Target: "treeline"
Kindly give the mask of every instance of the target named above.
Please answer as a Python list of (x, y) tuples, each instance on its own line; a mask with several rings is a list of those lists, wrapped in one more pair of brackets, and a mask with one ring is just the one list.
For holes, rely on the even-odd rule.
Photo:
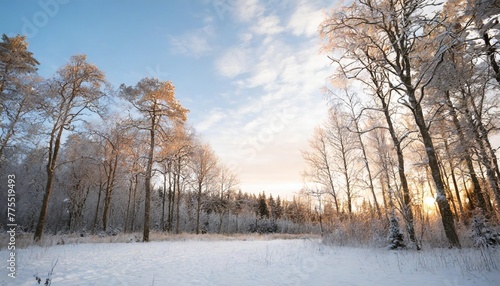
[[(497, 226), (500, 213), (500, 172), (495, 148), (491, 138), (499, 131), (500, 61), (498, 55), (500, 9), (491, 1), (450, 0), (445, 3), (418, 0), (412, 1), (360, 0), (332, 10), (319, 28), (324, 50), (336, 69), (328, 88), (330, 109), (326, 122), (317, 128), (304, 155), (308, 167), (304, 174), (307, 192), (333, 207), (336, 217), (352, 218), (357, 215), (355, 208), (363, 203), (370, 208), (373, 220), (379, 220), (390, 226), (391, 236), (400, 240), (398, 218), (404, 222), (406, 241), (420, 248), (428, 223), (429, 212), (436, 210), (442, 225), (442, 230), (450, 246), (461, 247), (457, 226), (469, 225), (472, 216), (482, 217)], [(428, 197), (435, 198), (435, 207), (429, 202)]]
[[(8, 175), (15, 175), (15, 221), (19, 228), (27, 232), (34, 232), (34, 240), (40, 240), (45, 232), (57, 233), (106, 234), (143, 231), (143, 240), (148, 242), (150, 227), (157, 231), (202, 233), (207, 232), (223, 233), (254, 232), (309, 232), (315, 229), (309, 218), (311, 214), (306, 204), (299, 199), (290, 202), (262, 194), (258, 196), (244, 193), (239, 189), (237, 177), (230, 168), (224, 166), (212, 149), (186, 123), (188, 112), (175, 97), (175, 86), (170, 82), (146, 77), (133, 86), (122, 85), (117, 89), (111, 88), (102, 71), (88, 61), (85, 55), (75, 55), (50, 78), (41, 78), (37, 73), (38, 62), (29, 50), (25, 36), (3, 36), (0, 45), (1, 140), (0, 153), (0, 169), (5, 185)], [(7, 218), (6, 203), (0, 208), (3, 217)], [(7, 192), (1, 192), (1, 200), (7, 202)], [(2, 219), (1, 223), (4, 227), (7, 222)]]

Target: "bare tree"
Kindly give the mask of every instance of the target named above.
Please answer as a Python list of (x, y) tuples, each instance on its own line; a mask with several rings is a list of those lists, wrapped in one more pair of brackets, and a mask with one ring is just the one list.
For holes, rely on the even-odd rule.
[(102, 215), (102, 230), (107, 231), (110, 208), (111, 208), (111, 202), (117, 179), (117, 171), (120, 165), (118, 164), (123, 160), (124, 154), (123, 156), (124, 145), (131, 140), (127, 133), (127, 126), (118, 119), (115, 118), (110, 121), (115, 126), (102, 126), (91, 132), (98, 138), (102, 152), (102, 156), (100, 162), (102, 162), (102, 170), (105, 175), (104, 198), (104, 205)]
[(219, 214), (219, 220), (218, 233), (222, 232), (223, 219), (225, 214), (229, 212), (230, 197), (232, 193), (234, 193), (237, 186), (239, 182), (235, 174), (226, 166), (221, 166), (218, 173), (216, 180), (217, 189), (216, 210)]
[[(308, 167), (308, 168), (303, 175), (305, 180), (314, 184), (321, 185), (319, 189), (332, 196), (337, 216), (340, 215), (339, 197), (334, 184), (335, 178), (335, 172), (333, 164), (333, 160), (327, 136), (327, 132), (321, 127), (317, 127), (314, 131), (313, 136), (309, 142), (309, 149), (302, 152), (302, 155)], [(319, 188), (311, 187), (315, 190)]]
[(207, 191), (218, 175), (219, 172), (218, 159), (208, 144), (198, 144), (192, 153), (190, 165), (193, 178), (193, 182), (196, 194), (196, 222), (195, 233), (199, 235), (200, 229), (200, 215), (202, 204), (203, 191)]
[(47, 83), (47, 90), (46, 101), (44, 104), (46, 115), (50, 120), (52, 125), (49, 133), (48, 152), (46, 168), (47, 178), (44, 197), (40, 214), (34, 237), (34, 241), (39, 241), (42, 236), (46, 218), (50, 196), (53, 188), (53, 182), (56, 170), (59, 153), (62, 144), (63, 134), (65, 130), (72, 130), (75, 128), (74, 124), (84, 116), (86, 111), (94, 112), (98, 110), (98, 104), (100, 99), (105, 95), (100, 88), (105, 84), (104, 74), (94, 65), (87, 62), (86, 55), (76, 55), (71, 58), (68, 64), (58, 70), (57, 75)]
[(361, 127), (361, 118), (363, 109), (359, 110), (361, 104), (358, 98), (356, 93), (350, 92), (345, 88), (343, 91), (343, 96), (339, 96), (342, 100), (349, 110), (350, 119), (352, 123), (352, 130), (357, 136), (358, 141), (361, 152), (364, 165), (365, 169), (366, 169), (369, 186), (373, 199), (379, 220), (382, 218), (381, 212), (375, 191), (372, 174), (367, 153), (367, 149), (364, 144), (362, 136), (367, 131), (363, 131)]
[(326, 129), (328, 142), (333, 152), (332, 151), (333, 160), (336, 171), (340, 173), (344, 180), (343, 188), (346, 196), (347, 208), (348, 214), (351, 219), (353, 211), (353, 201), (356, 195), (356, 190), (355, 185), (358, 181), (359, 169), (357, 165), (358, 149), (359, 151), (357, 139), (354, 133), (349, 130), (349, 127), (352, 126), (348, 114), (343, 111), (339, 106), (332, 106), (329, 113)]
[(89, 194), (91, 189), (95, 187), (96, 183), (95, 179), (99, 177), (98, 160), (94, 157), (95, 149), (95, 144), (83, 134), (73, 134), (69, 136), (62, 153), (62, 160), (64, 163), (61, 171), (62, 185), (65, 191), (67, 201), (69, 206), (68, 211), (69, 216), (68, 221), (68, 229), (72, 232), (81, 229), (84, 221), (83, 214)]
[[(349, 51), (364, 50), (367, 56), (372, 57), (372, 62), (384, 72), (390, 80), (390, 88), (399, 95), (398, 102), (409, 109), (418, 128), (427, 156), (428, 163), (437, 193), (437, 202), (439, 207), (443, 225), (450, 246), (460, 247), (460, 243), (455, 227), (452, 213), (446, 197), (445, 188), (441, 174), (435, 148), (422, 102), (426, 95), (428, 85), (432, 82), (436, 69), (443, 61), (443, 48), (448, 44), (445, 39), (430, 38), (433, 27), (440, 24), (440, 18), (433, 13), (424, 14), (427, 9), (435, 6), (434, 1), (422, 1), (418, 0), (404, 1), (381, 0), (375, 1), (360, 0), (348, 6), (344, 7), (336, 14), (331, 16), (322, 25), (323, 33), (333, 42), (339, 34), (352, 37), (355, 44)], [(439, 49), (433, 49), (425, 48), (428, 41), (440, 41)], [(356, 65), (359, 61), (355, 57), (350, 63)]]
[(147, 146), (144, 145), (144, 134), (139, 130), (131, 128), (127, 130), (127, 144), (122, 145), (122, 151), (125, 157), (125, 163), (127, 167), (128, 187), (128, 191), (125, 221), (125, 232), (134, 230), (140, 193), (139, 186), (144, 176), (146, 164), (143, 159), (147, 153)]

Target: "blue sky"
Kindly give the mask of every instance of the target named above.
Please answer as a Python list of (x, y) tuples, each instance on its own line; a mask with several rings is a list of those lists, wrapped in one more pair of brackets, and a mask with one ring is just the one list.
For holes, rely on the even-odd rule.
[(153, 76), (163, 80), (171, 80), (176, 87), (176, 96), (190, 111), (189, 122), (214, 149), (224, 163), (237, 170), (243, 191), (256, 192), (264, 191), (289, 198), (301, 188), (304, 165), (300, 150), (304, 150), (314, 127), (325, 119), (326, 105), (322, 91), (326, 79), (333, 71), (325, 55), (319, 53), (320, 43), (316, 29), (332, 1), (314, 0), (238, 0), (116, 1), (52, 0), (26, 1), (0, 0), (0, 32), (8, 35), (27, 34), (31, 50), (41, 64), (39, 73), (48, 78), (73, 55), (83, 53), (106, 74), (109, 81), (116, 88), (122, 83), (133, 85), (146, 76)]

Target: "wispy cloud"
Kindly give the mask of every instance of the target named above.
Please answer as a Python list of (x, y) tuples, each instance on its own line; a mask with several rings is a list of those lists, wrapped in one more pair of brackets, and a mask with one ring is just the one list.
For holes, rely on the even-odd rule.
[[(239, 15), (237, 27), (240, 34), (237, 44), (222, 51), (215, 61), (216, 71), (222, 76), (232, 80), (234, 91), (227, 94), (236, 94), (239, 100), (227, 108), (226, 116), (222, 119), (211, 113), (206, 116), (206, 124), (218, 127), (205, 134), (224, 160), (239, 169), (244, 190), (251, 191), (276, 190), (282, 185), (282, 191), (291, 190), (298, 191), (302, 181), (300, 174), (305, 167), (299, 150), (307, 147), (307, 141), (312, 131), (326, 116), (326, 108), (321, 90), (325, 80), (331, 71), (327, 60), (318, 54), (317, 25), (323, 20), (322, 9), (309, 4), (304, 1), (289, 9), (289, 13), (276, 13), (275, 8), (266, 10), (266, 6), (258, 1), (250, 1), (246, 4), (236, 1), (241, 6), (235, 6), (234, 14)], [(249, 11), (238, 10), (248, 4)]]
[(264, 5), (261, 4), (259, 0), (231, 0), (232, 4), (234, 9), (233, 10), (233, 14), (234, 18), (238, 21), (244, 22), (248, 22), (252, 20), (256, 17), (260, 15), (264, 12)]
[(199, 125), (198, 123), (197, 130), (200, 132), (204, 132), (211, 129), (212, 127), (226, 117), (226, 113), (221, 110), (220, 108), (215, 108), (217, 109), (212, 109), (209, 113)]
[(223, 54), (216, 62), (216, 67), (218, 72), (222, 75), (229, 78), (233, 78), (249, 70), (250, 60), (249, 51), (243, 48), (233, 47), (226, 50)]
[(271, 35), (280, 33), (284, 31), (284, 28), (280, 26), (280, 21), (279, 17), (275, 15), (270, 15), (272, 16), (267, 16), (258, 18), (257, 24), (251, 27), (251, 31), (257, 34), (262, 35)]
[(215, 33), (214, 29), (210, 24), (202, 28), (192, 30), (181, 35), (175, 36), (170, 35), (169, 40), (171, 47), (171, 51), (176, 54), (180, 54), (185, 56), (197, 58), (203, 57), (213, 51), (213, 48), (211, 43)]
[(288, 23), (288, 27), (294, 35), (311, 37), (312, 36), (317, 35), (318, 26), (324, 18), (325, 16), (323, 9), (319, 8), (314, 5), (316, 1), (306, 1), (302, 0), (296, 7), (294, 12), (289, 19)]

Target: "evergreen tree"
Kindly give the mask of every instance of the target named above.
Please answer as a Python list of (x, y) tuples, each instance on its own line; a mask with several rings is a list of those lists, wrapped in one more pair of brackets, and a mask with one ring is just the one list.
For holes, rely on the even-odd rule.
[(272, 194), (270, 194), (269, 197), (268, 201), (270, 217), (274, 222), (276, 219), (275, 215), (276, 203), (273, 197), (272, 198)]
[(492, 247), (500, 244), (500, 232), (495, 231), (494, 229), (489, 226), (489, 222), (480, 209), (476, 209), (474, 212), (474, 215), (472, 219), (472, 225), (471, 223), (472, 231), (471, 237), (473, 240), (474, 246), (478, 248), (488, 247)]
[(394, 214), (395, 213), (392, 213), (389, 220), (390, 225), (389, 226), (389, 235), (388, 239), (390, 244), (388, 245), (389, 249), (392, 249), (405, 248), (404, 240), (403, 235), (400, 231), (399, 223), (397, 219)]
[(283, 206), (280, 197), (278, 196), (276, 200), (276, 204), (274, 209), (273, 210), (273, 217), (274, 219), (278, 219), (282, 218), (283, 212)]
[(257, 210), (258, 216), (260, 219), (265, 218), (269, 218), (269, 209), (267, 203), (266, 197), (264, 191), (261, 195), (260, 193), (259, 196), (257, 204)]

